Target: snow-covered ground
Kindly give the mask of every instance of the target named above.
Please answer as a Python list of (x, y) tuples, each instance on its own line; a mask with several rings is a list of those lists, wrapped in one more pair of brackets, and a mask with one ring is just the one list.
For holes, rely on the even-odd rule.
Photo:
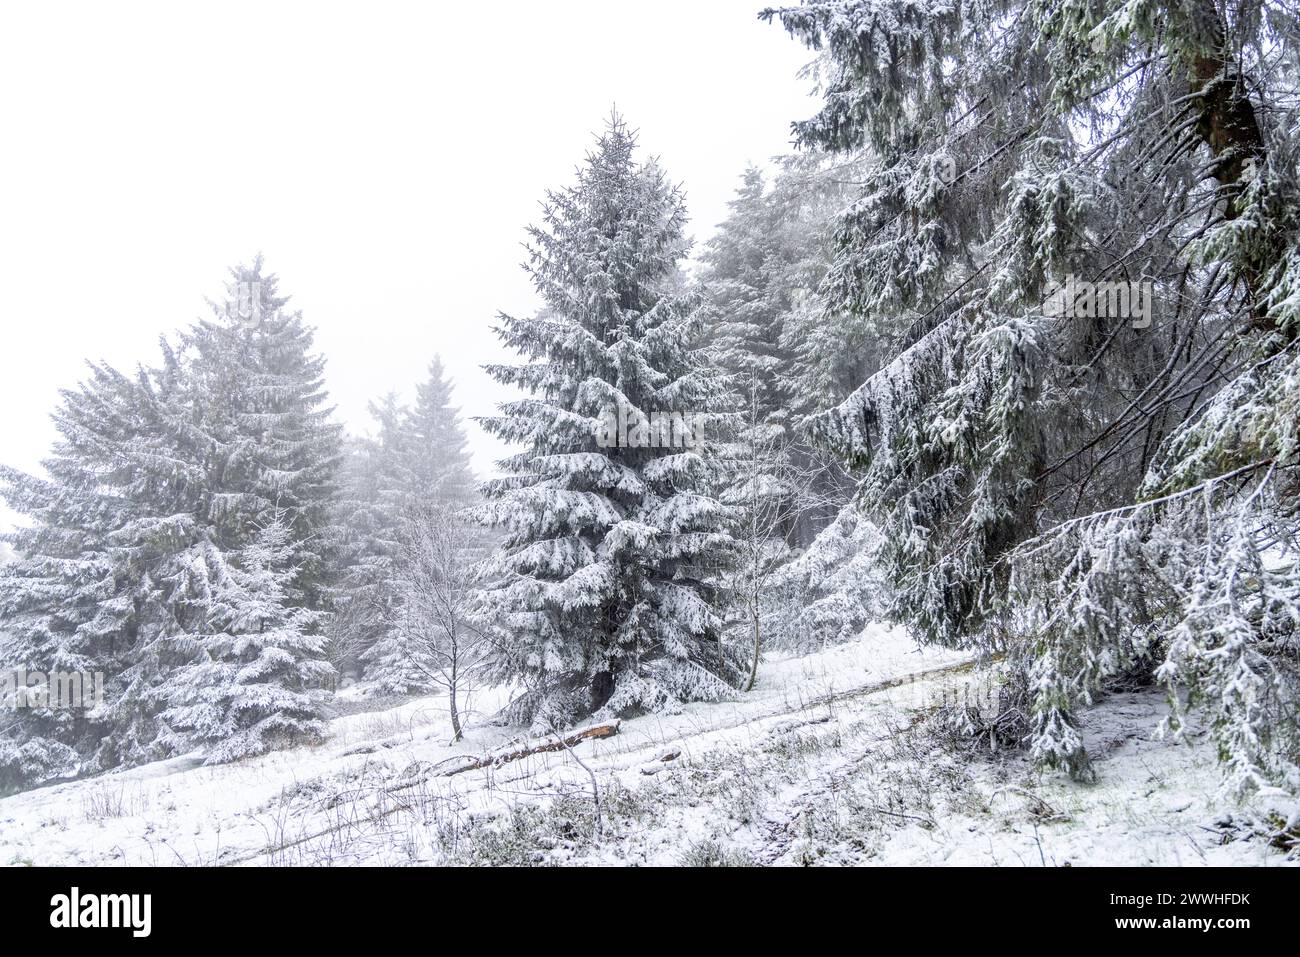
[[(476, 722), (454, 748), (440, 698), (417, 699), (387, 710), (336, 717), (324, 745), (208, 768), (195, 755), (0, 799), (0, 864), (348, 864), (475, 863), (796, 864), (835, 863), (1024, 865), (1157, 864), (1285, 864), (1286, 856), (1257, 837), (1248, 822), (1263, 819), (1261, 806), (1234, 806), (1215, 796), (1219, 778), (1212, 749), (1201, 735), (1184, 744), (1152, 740), (1151, 734), (1165, 706), (1158, 692), (1112, 695), (1085, 717), (1084, 728), (1100, 779), (1089, 786), (1032, 771), (1023, 758), (954, 751), (925, 720), (943, 696), (974, 680), (970, 665), (957, 653), (917, 649), (900, 632), (871, 628), (859, 641), (811, 656), (765, 661), (756, 690), (735, 701), (624, 721), (617, 735), (487, 769), (446, 776), (457, 755), (482, 754), (519, 740), (518, 733)], [(491, 713), (506, 700), (500, 690), (481, 693), (471, 704), (478, 714)]]

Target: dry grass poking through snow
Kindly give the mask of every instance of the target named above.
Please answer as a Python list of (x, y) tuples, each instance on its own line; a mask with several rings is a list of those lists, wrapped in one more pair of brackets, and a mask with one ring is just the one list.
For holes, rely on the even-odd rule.
[(1188, 744), (1153, 741), (1151, 734), (1165, 706), (1158, 692), (1115, 694), (1083, 718), (1083, 732), (1097, 761), (1098, 783), (1086, 786), (1031, 770), (1023, 755), (961, 745), (933, 718), (938, 702), (982, 678), (953, 652), (918, 651), (899, 633), (876, 628), (858, 642), (803, 658), (768, 662), (755, 692), (724, 704), (688, 706), (680, 714), (629, 719), (616, 737), (446, 778), (447, 763), (509, 744), (520, 732), (478, 724), (453, 748), (438, 699), (410, 700), (383, 712), (341, 714), (325, 744), (216, 768), (202, 767), (194, 756), (0, 800), (0, 863), (273, 865), (422, 864), (509, 865), (649, 864), (686, 866), (936, 864), (1055, 866), (1087, 864), (1295, 864), (1296, 850), (1270, 844), (1268, 807), (1261, 801), (1234, 807), (1217, 797), (1219, 774), (1209, 742), (1194, 734)]

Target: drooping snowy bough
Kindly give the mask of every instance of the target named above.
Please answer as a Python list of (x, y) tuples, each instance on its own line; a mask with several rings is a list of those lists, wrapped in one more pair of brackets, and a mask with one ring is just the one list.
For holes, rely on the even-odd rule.
[(1027, 691), (1028, 739), (1040, 760), (1084, 774), (1089, 763), (1073, 715), (1113, 675), (1156, 672), (1178, 704), (1169, 729), (1182, 729), (1186, 704), (1206, 708), (1234, 790), (1268, 783), (1298, 788), (1297, 661), (1300, 648), (1300, 572), (1297, 568), (1297, 333), (1300, 329), (1296, 46), (1300, 33), (1294, 11), (1271, 2), (866, 0), (810, 3), (765, 13), (816, 50), (824, 107), (794, 130), (803, 146), (855, 156), (869, 167), (858, 198), (841, 216), (837, 256), (822, 288), (828, 321), (840, 314), (868, 332), (883, 362), (850, 399), (810, 423), (813, 435), (864, 470), (858, 502), (879, 523), (894, 615), (927, 641), (1005, 653)]

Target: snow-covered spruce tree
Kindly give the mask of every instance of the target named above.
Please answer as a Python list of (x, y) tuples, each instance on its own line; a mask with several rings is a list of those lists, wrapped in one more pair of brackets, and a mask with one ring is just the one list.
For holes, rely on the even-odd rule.
[(506, 531), (485, 600), (499, 625), (504, 675), (526, 685), (512, 715), (548, 727), (594, 711), (621, 714), (725, 696), (744, 664), (724, 655), (711, 578), (733, 551), (726, 527), (730, 512), (713, 496), (722, 481), (718, 466), (701, 445), (686, 449), (651, 426), (654, 416), (690, 416), (691, 438), (701, 439), (724, 418), (725, 387), (691, 348), (698, 335), (701, 305), (682, 289), (676, 268), (686, 251), (684, 201), (656, 163), (635, 161), (635, 136), (614, 116), (570, 187), (547, 195), (543, 225), (530, 230), (528, 271), (545, 306), (537, 316), (522, 319), (501, 315), (498, 335), (528, 362), (487, 367), (497, 380), (530, 393), (530, 397), (502, 405), (500, 416), (482, 420), (487, 430), (524, 450), (501, 463), (506, 476), (487, 482), (480, 517)]
[(400, 564), (423, 553), (411, 543), (429, 541), (428, 532), (411, 526), (437, 519), (469, 523), (450, 538), (471, 540), (469, 518), (456, 516), (475, 499), (475, 480), (470, 464), (466, 434), (451, 397), (452, 385), (436, 355), (425, 381), (417, 385), (415, 406), (401, 409), (393, 398), (373, 410), (381, 423), (377, 443), (371, 446), (374, 491), (347, 524), (361, 535), (344, 590), (347, 605), (358, 612), (367, 635), (362, 656), (366, 676), (386, 690), (404, 694), (429, 689), (436, 673), (412, 658), (411, 629), (413, 614), (402, 610), (413, 577)]
[(264, 273), (260, 256), (251, 266), (231, 269), (230, 301), (214, 305), (212, 318), (199, 321), (183, 338), (193, 414), (202, 425), (203, 445), (198, 451), (206, 478), (202, 499), (203, 538), (186, 570), (186, 589), (195, 595), (206, 615), (170, 637), (168, 645), (190, 661), (167, 678), (168, 724), (179, 736), (213, 745), (224, 735), (230, 742), (210, 749), (210, 760), (228, 760), (290, 742), (309, 740), (321, 730), (314, 716), (318, 696), (310, 692), (333, 679), (321, 632), (329, 605), (338, 533), (332, 523), (342, 428), (332, 422), (323, 381), (324, 360), (311, 352), (313, 335), (300, 313), (287, 311), (275, 275)]
[[(33, 672), (102, 672), (109, 681), (108, 699), (118, 701), (140, 642), (141, 606), (150, 599), (147, 546), (151, 528), (163, 544), (171, 532), (150, 522), (148, 512), (130, 493), (149, 486), (148, 453), (155, 428), (144, 383), (101, 365), (91, 365), (89, 378), (77, 389), (64, 391), (53, 419), (61, 437), (44, 463), (47, 477), (32, 476), (7, 467), (0, 469), (0, 496), (27, 521), (5, 539), (21, 556), (0, 571), (0, 669)], [(0, 792), (116, 762), (99, 754), (111, 723), (105, 710), (25, 708), (10, 713), (4, 701), (7, 716), (0, 742)]]
[(846, 347), (847, 323), (835, 324), (835, 348), (825, 349), (816, 290), (830, 262), (830, 223), (844, 192), (843, 180), (853, 174), (848, 170), (823, 168), (825, 164), (802, 157), (786, 157), (769, 190), (759, 169), (747, 169), (726, 218), (704, 252), (700, 283), (710, 308), (705, 334), (714, 362), (729, 375), (745, 419), (751, 418), (757, 404), (758, 444), (782, 447), (782, 462), (773, 463), (772, 477), (787, 471), (800, 475), (815, 474), (817, 481), (803, 489), (804, 501), (795, 502), (796, 488), (787, 490), (780, 533), (791, 547), (806, 546), (847, 500), (850, 489), (835, 459), (809, 445), (791, 426), (798, 416), (832, 407), (858, 384), (864, 365), (859, 352)]
[(27, 759), (22, 784), (74, 770), (88, 772), (155, 759), (182, 745), (156, 718), (166, 704), (168, 673), (188, 660), (189, 648), (172, 644), (171, 639), (201, 625), (206, 616), (196, 561), (207, 541), (208, 485), (207, 441), (182, 356), (164, 341), (161, 365), (127, 376), (104, 365), (92, 365), (90, 377), (76, 389), (66, 391), (53, 417), (60, 436), (40, 478), (4, 469), (2, 495), (29, 522), (12, 536), (24, 556), (0, 577), (0, 612), (7, 636), (0, 653), (3, 664), (35, 671), (98, 671), (107, 678), (106, 706), (90, 713), (64, 711), (55, 716), (32, 708), (9, 728), (10, 736), (28, 756), (45, 741), (69, 761), (62, 766)]
[[(1207, 709), (1235, 788), (1267, 781), (1296, 787), (1296, 497), (1294, 428), (1258, 398), (1283, 394), (1296, 366), (1296, 73), (1289, 53), (1300, 35), (1293, 13), (1271, 3), (1010, 1), (993, 4), (867, 0), (847, 3), (816, 2), (766, 13), (816, 50), (825, 106), (795, 132), (805, 146), (856, 156), (871, 165), (859, 199), (840, 220), (837, 258), (822, 288), (828, 312), (847, 311), (869, 325), (887, 360), (848, 401), (813, 424), (821, 439), (867, 470), (859, 497), (884, 534), (883, 565), (894, 591), (893, 614), (929, 641), (1007, 651), (1028, 677), (1031, 747), (1042, 761), (1083, 773), (1088, 761), (1073, 715), (1109, 675), (1151, 668)], [(1098, 299), (1070, 282), (1114, 284)], [(1054, 309), (1052, 293), (1063, 286), (1074, 300)]]
[(476, 497), (475, 478), (471, 465), (467, 439), (458, 408), (452, 402), (453, 384), (446, 374), (440, 358), (436, 355), (430, 364), (427, 379), (417, 385), (415, 403), (408, 415), (406, 425), (410, 447), (408, 453), (416, 494), (422, 501), (466, 505)]
[[(191, 704), (193, 666), (248, 664), (221, 642), (231, 627), (216, 607), (218, 595), (247, 570), (248, 550), (270, 525), (284, 524), (293, 546), (285, 565), (281, 618), (310, 631), (301, 646), (288, 641), (277, 656), (301, 654), (296, 671), (320, 678), (314, 639), (325, 591), (327, 524), (338, 435), (321, 408), (320, 362), (308, 354), (310, 335), (297, 316), (284, 315), (273, 277), (262, 275), (260, 265), (233, 272), (232, 300), (182, 336), (179, 349), (164, 341), (161, 364), (129, 376), (96, 364), (80, 388), (65, 392), (54, 421), (61, 435), (40, 479), (7, 468), (0, 473), (0, 495), (30, 522), (9, 537), (22, 559), (0, 572), (1, 664), (36, 671), (102, 671), (107, 678), (106, 707), (95, 712), (26, 710), (7, 731), (3, 757), (12, 786), (78, 770), (95, 770), (149, 760), (191, 745), (188, 728), (159, 719), (167, 707)], [(267, 672), (258, 691), (270, 703), (279, 674)], [(236, 726), (249, 712), (234, 710), (228, 715)]]
[(319, 626), (323, 612), (291, 602), (301, 567), (294, 563), (303, 550), (292, 538), (286, 514), (280, 513), (254, 534), (248, 544), (232, 553), (209, 546), (204, 557), (208, 590), (204, 596), (207, 613), (204, 633), (194, 639), (201, 649), (195, 661), (170, 677), (172, 699), (181, 702), (164, 713), (164, 719), (190, 741), (207, 746), (206, 763), (219, 763), (321, 738), (324, 727), (319, 715), (320, 687), (332, 677), (333, 669), (323, 658), (325, 639)]

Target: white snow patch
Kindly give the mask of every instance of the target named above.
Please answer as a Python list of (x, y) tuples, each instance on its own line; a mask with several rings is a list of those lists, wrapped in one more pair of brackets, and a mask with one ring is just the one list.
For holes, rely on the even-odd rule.
[[(1085, 716), (1083, 729), (1098, 765), (1100, 783), (1088, 786), (1031, 771), (1021, 757), (964, 759), (914, 729), (943, 693), (971, 679), (964, 657), (951, 651), (919, 650), (898, 630), (872, 626), (855, 642), (810, 655), (764, 661), (756, 690), (726, 703), (687, 705), (679, 713), (626, 719), (617, 736), (479, 771), (443, 777), (457, 755), (483, 754), (523, 738), (522, 730), (488, 726), (483, 719), (508, 701), (506, 688), (479, 693), (464, 741), (453, 746), (442, 698), (418, 698), (387, 710), (336, 717), (324, 744), (213, 767), (201, 766), (198, 754), (0, 799), (0, 864), (148, 864), (653, 863), (696, 862), (942, 864), (1282, 864), (1285, 857), (1259, 840), (1223, 840), (1244, 834), (1220, 822), (1248, 817), (1259, 809), (1228, 807), (1215, 796), (1219, 778), (1211, 747), (1202, 737), (1187, 744), (1154, 741), (1150, 735), (1165, 707), (1156, 693), (1114, 695)], [(596, 841), (591, 769), (601, 793), (601, 841)]]

